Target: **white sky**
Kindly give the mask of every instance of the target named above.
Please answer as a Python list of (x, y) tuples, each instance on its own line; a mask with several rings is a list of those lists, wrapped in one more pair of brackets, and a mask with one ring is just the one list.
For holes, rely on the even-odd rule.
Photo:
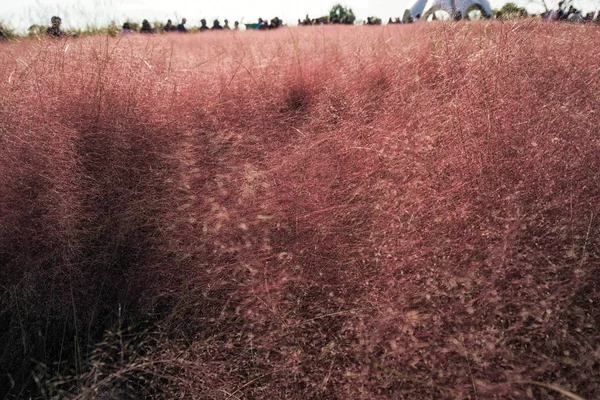
[[(216, 18), (222, 19), (228, 18), (231, 24), (236, 20), (243, 22), (255, 22), (259, 17), (266, 18), (279, 17), (287, 23), (294, 23), (299, 18), (303, 18), (307, 13), (312, 17), (325, 16), (332, 5), (340, 2), (352, 8), (359, 20), (372, 15), (380, 17), (385, 21), (390, 17), (402, 17), (403, 12), (413, 4), (415, 0), (302, 0), (298, 1), (282, 0), (227, 0), (211, 1), (189, 0), (16, 0), (0, 0), (0, 21), (6, 22), (14, 28), (25, 30), (33, 23), (47, 25), (52, 15), (60, 15), (66, 28), (90, 24), (103, 25), (113, 20), (120, 24), (127, 19), (138, 21), (145, 19), (153, 21), (170, 19), (174, 20), (185, 16), (188, 20), (188, 26), (199, 25), (200, 18), (206, 18), (209, 22)], [(599, 4), (600, 0), (574, 0), (575, 5), (591, 12)], [(543, 0), (512, 0), (523, 7), (529, 3), (528, 9), (532, 11), (537, 10), (532, 4)], [(489, 0), (493, 8), (500, 8), (507, 0)], [(545, 0), (552, 7), (558, 0)]]

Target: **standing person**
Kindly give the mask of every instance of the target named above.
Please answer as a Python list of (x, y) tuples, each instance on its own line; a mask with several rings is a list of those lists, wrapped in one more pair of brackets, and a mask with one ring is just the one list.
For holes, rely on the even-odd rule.
[(203, 32), (209, 30), (209, 27), (208, 27), (205, 19), (201, 19), (201, 25), (199, 29), (200, 32)]
[(265, 21), (261, 18), (258, 19), (258, 24), (257, 29), (260, 30), (267, 30), (269, 29), (269, 25), (267, 21)]
[(66, 33), (62, 30), (61, 29), (61, 25), (62, 21), (60, 17), (54, 15), (51, 19), (51, 26), (47, 28), (45, 32), (47, 36), (55, 38), (64, 37), (66, 36)]
[(186, 18), (182, 18), (181, 23), (177, 25), (176, 30), (178, 32), (183, 33), (187, 33), (187, 29), (185, 27), (186, 22), (187, 22)]
[(142, 28), (141, 26), (140, 33), (143, 34), (154, 34), (154, 31), (151, 26), (148, 20), (144, 19), (142, 23)]
[(562, 20), (566, 19), (567, 15), (564, 9), (563, 8), (564, 0), (562, 0), (558, 2), (556, 18), (558, 20)]
[(223, 30), (223, 28), (220, 24), (219, 20), (217, 19), (216, 18), (213, 22), (213, 26), (212, 26), (211, 30)]
[(127, 36), (132, 35), (133, 32), (128, 22), (125, 22), (122, 27), (122, 29), (120, 33), (121, 36)]
[(272, 19), (268, 27), (270, 29), (275, 29), (280, 28), (283, 22), (276, 16), (276, 17)]
[(569, 9), (569, 13), (567, 17), (567, 20), (572, 21), (579, 21), (581, 18), (581, 12), (572, 6)]
[(223, 29), (225, 30), (229, 30), (232, 28), (230, 28), (228, 19), (225, 19), (224, 22)]
[(240, 22), (236, 21), (234, 23), (234, 29), (232, 30), (237, 30), (235, 31), (239, 30), (239, 23)]
[(166, 33), (170, 32), (176, 29), (175, 28), (173, 25), (171, 20), (169, 18), (166, 24), (163, 28), (163, 31)]

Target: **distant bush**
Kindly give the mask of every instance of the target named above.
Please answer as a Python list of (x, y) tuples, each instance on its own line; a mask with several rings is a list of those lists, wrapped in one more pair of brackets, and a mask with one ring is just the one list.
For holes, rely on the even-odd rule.
[(32, 25), (28, 28), (28, 35), (29, 37), (33, 37), (45, 35), (45, 34), (47, 27), (43, 25), (39, 25), (36, 24)]
[(2, 31), (7, 39), (12, 40), (18, 37), (15, 30), (8, 24), (0, 20), (0, 31)]
[(117, 36), (121, 30), (121, 26), (117, 25), (114, 21), (109, 24), (101, 27), (93, 25), (89, 25), (82, 29), (73, 29), (68, 32), (72, 34), (78, 36), (86, 36), (103, 35), (107, 35), (113, 37)]

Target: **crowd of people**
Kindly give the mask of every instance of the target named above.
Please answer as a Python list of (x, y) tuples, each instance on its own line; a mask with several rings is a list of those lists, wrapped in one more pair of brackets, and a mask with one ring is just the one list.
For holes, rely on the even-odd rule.
[[(153, 27), (148, 20), (144, 19), (139, 27), (139, 33), (146, 34), (166, 33), (175, 32), (179, 33), (230, 30), (236, 31), (240, 29), (240, 23), (236, 20), (232, 28), (229, 24), (229, 20), (225, 19), (222, 24), (217, 18), (209, 28), (206, 19), (200, 19), (200, 27), (188, 29), (186, 25), (187, 21), (184, 17), (177, 26), (169, 19), (163, 26)], [(581, 11), (572, 6), (564, 7), (565, 0), (561, 0), (556, 9), (542, 14), (541, 18), (554, 21), (600, 22), (600, 12), (595, 18), (595, 13), (589, 13), (584, 16)], [(305, 26), (335, 24), (353, 25), (355, 22), (353, 17), (326, 17), (310, 18), (308, 13), (304, 20), (298, 19), (298, 26)], [(267, 30), (277, 29), (285, 25), (283, 21), (277, 17), (270, 20), (258, 19), (258, 23), (250, 24), (245, 24), (246, 29)], [(62, 21), (60, 17), (54, 15), (51, 19), (51, 25), (45, 29), (45, 34), (50, 37), (57, 38), (68, 36), (66, 32), (61, 28)], [(422, 17), (418, 14), (414, 16), (407, 10), (403, 18), (389, 18), (387, 25), (418, 22)], [(126, 21), (122, 26), (121, 35), (130, 35), (136, 32), (138, 25)], [(368, 17), (364, 23), (366, 25), (382, 25), (382, 19), (375, 17)], [(468, 19), (467, 15), (463, 16), (459, 10), (451, 15), (451, 19), (456, 20)], [(9, 40), (8, 35), (0, 29), (0, 42)], [(503, 19), (501, 12), (493, 16), (498, 19)], [(432, 19), (436, 19), (435, 14)]]
[[(545, 17), (550, 20), (561, 21), (575, 21), (590, 22), (594, 21), (594, 12), (587, 13), (584, 17), (582, 12), (571, 5), (567, 8), (564, 7), (565, 0), (559, 1), (557, 9), (550, 11), (546, 13)], [(600, 22), (600, 15), (599, 13), (595, 20), (596, 21)]]
[[(201, 19), (199, 28), (188, 30), (186, 26), (187, 21), (184, 17), (176, 27), (169, 18), (164, 26), (157, 28), (152, 27), (148, 20), (144, 19), (138, 32), (144, 34), (167, 33), (171, 32), (186, 33), (190, 31), (203, 32), (208, 31), (231, 30), (235, 31), (240, 30), (240, 23), (237, 21), (234, 22), (233, 27), (229, 26), (229, 19), (224, 19), (223, 24), (217, 19), (214, 20), (212, 26), (208, 26), (206, 19)], [(275, 29), (283, 26), (283, 21), (277, 17), (275, 17), (269, 21), (259, 18), (257, 24), (246, 24), (246, 28), (251, 28), (259, 30), (264, 30)], [(130, 23), (124, 23), (121, 31), (121, 35), (128, 35), (134, 32)]]
[[(170, 19), (169, 19), (165, 25), (159, 28), (153, 28), (147, 19), (143, 20), (139, 32), (143, 34), (167, 33), (172, 32), (185, 33), (189, 32), (186, 26), (187, 21), (184, 17), (178, 25), (174, 25)], [(208, 27), (206, 19), (201, 19), (201, 26), (197, 28), (197, 31), (202, 32), (210, 30), (239, 30), (239, 22), (235, 20), (233, 28), (229, 26), (229, 22), (226, 18), (222, 26), (218, 19), (214, 19), (212, 27)], [(121, 32), (122, 35), (127, 35), (133, 33), (133, 32), (130, 22), (125, 22)]]
[(347, 16), (341, 17), (334, 16), (333, 18), (327, 17), (322, 17), (310, 19), (308, 13), (304, 20), (298, 19), (298, 26), (324, 25), (325, 24), (335, 24), (354, 25), (354, 18)]

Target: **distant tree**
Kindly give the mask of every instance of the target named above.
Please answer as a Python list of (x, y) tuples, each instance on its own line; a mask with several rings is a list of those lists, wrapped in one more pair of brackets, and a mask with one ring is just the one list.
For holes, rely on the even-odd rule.
[(336, 21), (344, 23), (348, 23), (353, 24), (356, 19), (352, 9), (347, 7), (345, 7), (340, 4), (335, 4), (331, 9), (329, 13), (329, 17), (330, 21)]
[(512, 19), (527, 16), (527, 12), (525, 8), (519, 7), (514, 3), (509, 2), (504, 5), (500, 10), (503, 19)]

